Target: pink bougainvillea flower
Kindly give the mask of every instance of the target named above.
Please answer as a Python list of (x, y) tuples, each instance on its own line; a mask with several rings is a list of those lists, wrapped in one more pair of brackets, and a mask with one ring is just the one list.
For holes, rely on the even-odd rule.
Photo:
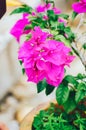
[(23, 18), (17, 21), (16, 23), (11, 30), (11, 32), (10, 32), (17, 40), (19, 43), (20, 37), (23, 33), (24, 34), (28, 33), (30, 30), (26, 31), (24, 31), (24, 27), (29, 24), (30, 24), (30, 22), (27, 17), (28, 15), (29, 14), (25, 13), (23, 14)]
[(55, 14), (60, 14), (61, 12), (62, 11), (57, 8), (55, 7), (51, 9), (53, 10)]
[(60, 23), (64, 23), (65, 27), (67, 25), (67, 21), (61, 18), (59, 18), (58, 21)]
[(52, 85), (54, 86), (58, 86), (61, 82), (63, 80), (64, 74), (64, 68), (66, 65), (70, 65), (74, 58), (74, 56), (72, 56), (68, 53), (71, 51), (70, 48), (66, 47), (62, 42), (49, 39), (50, 34), (46, 32), (42, 31), (40, 27), (35, 27), (35, 29), (31, 32), (32, 36), (29, 40), (24, 42), (20, 47), (18, 54), (18, 57), (23, 63), (27, 77), (28, 77), (28, 81), (31, 81), (37, 83), (45, 78), (46, 78), (47, 83)]
[(40, 13), (44, 12), (50, 8), (51, 6), (51, 4), (46, 4), (42, 5), (38, 5), (38, 7), (36, 9), (37, 12)]
[(75, 2), (72, 6), (73, 10), (78, 13), (86, 13), (86, 0), (80, 0), (79, 2)]
[(60, 65), (69, 65), (70, 63), (70, 61), (71, 63), (74, 58), (74, 56), (70, 56), (69, 53), (71, 51), (70, 48), (69, 48), (63, 45), (65, 44), (59, 41), (52, 40), (48, 40), (46, 43), (46, 44), (43, 45), (44, 50), (45, 49), (48, 49), (48, 53), (47, 54), (44, 58), (50, 62), (54, 64), (59, 66)]
[(48, 16), (44, 15), (43, 18), (44, 20), (48, 20)]

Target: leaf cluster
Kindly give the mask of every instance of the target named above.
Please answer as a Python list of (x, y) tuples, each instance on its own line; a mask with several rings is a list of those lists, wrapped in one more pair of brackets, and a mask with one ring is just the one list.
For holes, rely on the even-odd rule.
[(58, 130), (56, 129), (61, 130), (86, 130), (86, 116), (84, 119), (79, 112), (80, 111), (75, 110), (73, 113), (69, 114), (63, 111), (62, 109), (58, 108), (53, 104), (51, 104), (51, 106), (46, 110), (41, 110), (39, 114), (35, 116), (32, 126), (33, 127), (32, 130)]
[[(56, 41), (57, 39), (61, 41), (61, 39), (59, 39), (59, 35), (64, 37), (64, 40), (65, 38), (67, 43), (67, 40), (70, 41), (70, 44), (73, 40), (74, 42), (75, 36), (70, 27), (64, 25), (64, 23), (62, 23), (58, 22), (58, 19), (61, 18), (67, 21), (69, 17), (69, 15), (61, 13), (62, 14), (55, 14), (53, 10), (48, 9), (45, 14), (45, 12), (43, 13), (37, 13), (36, 10), (35, 11), (32, 7), (25, 5), (20, 6), (22, 7), (17, 8), (14, 10), (13, 10), (11, 14), (23, 13), (27, 13), (29, 14), (28, 18), (31, 23), (32, 24), (26, 25), (27, 26), (23, 29), (25, 30), (34, 29), (35, 26), (39, 26), (43, 29), (45, 29), (45, 28), (51, 31), (50, 32), (51, 34), (53, 30), (54, 34), (54, 38)], [(49, 0), (45, 1), (49, 3), (54, 3), (54, 1), (52, 0), (47, 1)], [(49, 17), (47, 18), (49, 19), (45, 20), (43, 18), (45, 15)], [(33, 17), (32, 12), (35, 12), (36, 14), (36, 16), (34, 16)], [(58, 31), (58, 35), (56, 35), (55, 36), (55, 32), (57, 34)], [(66, 34), (67, 36), (67, 37), (65, 36)]]
[(59, 86), (56, 91), (56, 99), (60, 106), (61, 104), (64, 108), (66, 112), (70, 112), (74, 109), (76, 108), (79, 103), (80, 102), (84, 99), (86, 98), (86, 75), (79, 74), (75, 77), (70, 75), (65, 76), (65, 77), (62, 82)]

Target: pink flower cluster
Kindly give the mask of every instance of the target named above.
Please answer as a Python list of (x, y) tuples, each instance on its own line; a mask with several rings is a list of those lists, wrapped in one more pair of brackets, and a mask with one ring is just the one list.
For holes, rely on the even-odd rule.
[(53, 9), (50, 3), (49, 4), (39, 5), (38, 6), (36, 9), (37, 12), (40, 13), (46, 12), (48, 10), (53, 10), (55, 14), (60, 14), (61, 12), (62, 11), (55, 7)]
[(32, 36), (30, 40), (24, 42), (20, 47), (18, 54), (18, 59), (22, 61), (25, 69), (25, 71), (28, 77), (28, 81), (31, 81), (37, 83), (45, 78), (48, 84), (50, 84), (57, 87), (61, 82), (64, 77), (64, 69), (65, 65), (69, 65), (72, 61), (74, 58), (74, 56), (72, 56), (68, 53), (71, 51), (70, 48), (66, 47), (63, 43), (59, 41), (51, 40), (52, 35), (49, 34), (49, 33), (42, 31), (40, 27), (35, 27), (33, 31), (31, 32), (31, 36)]
[(22, 34), (26, 34), (30, 32), (30, 30), (26, 31), (24, 30), (25, 26), (30, 24), (30, 20), (29, 22), (28, 17), (29, 14), (25, 13), (24, 15), (23, 13), (23, 18), (22, 18), (16, 22), (16, 23), (11, 30), (11, 32), (10, 33), (16, 38), (19, 43), (20, 39), (20, 38)]
[(72, 6), (73, 10), (78, 13), (86, 13), (86, 0), (80, 0), (79, 2), (75, 2)]

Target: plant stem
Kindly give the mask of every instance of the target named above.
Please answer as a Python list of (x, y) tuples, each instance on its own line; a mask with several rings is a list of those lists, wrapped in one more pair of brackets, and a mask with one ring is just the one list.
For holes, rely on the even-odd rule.
[(83, 25), (84, 19), (84, 13), (82, 13), (80, 19), (79, 23), (75, 31), (76, 34), (78, 32), (80, 27)]

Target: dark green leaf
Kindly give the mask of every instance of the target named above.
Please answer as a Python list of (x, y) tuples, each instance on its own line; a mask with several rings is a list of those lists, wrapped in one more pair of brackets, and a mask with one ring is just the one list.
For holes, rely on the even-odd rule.
[(23, 67), (22, 72), (24, 75), (25, 73), (25, 69)]
[(20, 59), (19, 61), (20, 65), (22, 65), (22, 61)]
[(77, 13), (73, 11), (72, 16), (72, 20), (74, 20), (78, 14), (79, 13)]
[(48, 95), (52, 93), (55, 88), (54, 86), (47, 84), (45, 91), (46, 95)]
[(68, 76), (65, 76), (64, 80), (65, 80), (69, 83), (73, 84), (75, 88), (78, 84), (78, 83), (76, 79), (71, 75), (66, 75)]
[(58, 17), (59, 16), (55, 14), (53, 10), (48, 10), (47, 13), (49, 20), (51, 20), (55, 22), (56, 20), (57, 22)]
[(16, 9), (11, 12), (11, 16), (12, 14), (21, 13), (25, 13), (23, 12), (31, 13), (32, 12), (32, 8), (26, 5), (23, 5), (23, 6)]
[(68, 38), (71, 42), (74, 41), (75, 37), (74, 33), (72, 32), (70, 27), (65, 27), (64, 32), (67, 34)]
[(63, 104), (65, 111), (68, 113), (74, 110), (75, 109), (77, 104), (76, 105), (75, 98), (75, 94), (72, 92), (71, 91), (67, 101)]
[(37, 85), (37, 93), (39, 93), (45, 89), (47, 85), (46, 80), (42, 80), (44, 81), (40, 81)]
[(85, 44), (84, 42), (83, 47), (86, 51), (86, 43)]

